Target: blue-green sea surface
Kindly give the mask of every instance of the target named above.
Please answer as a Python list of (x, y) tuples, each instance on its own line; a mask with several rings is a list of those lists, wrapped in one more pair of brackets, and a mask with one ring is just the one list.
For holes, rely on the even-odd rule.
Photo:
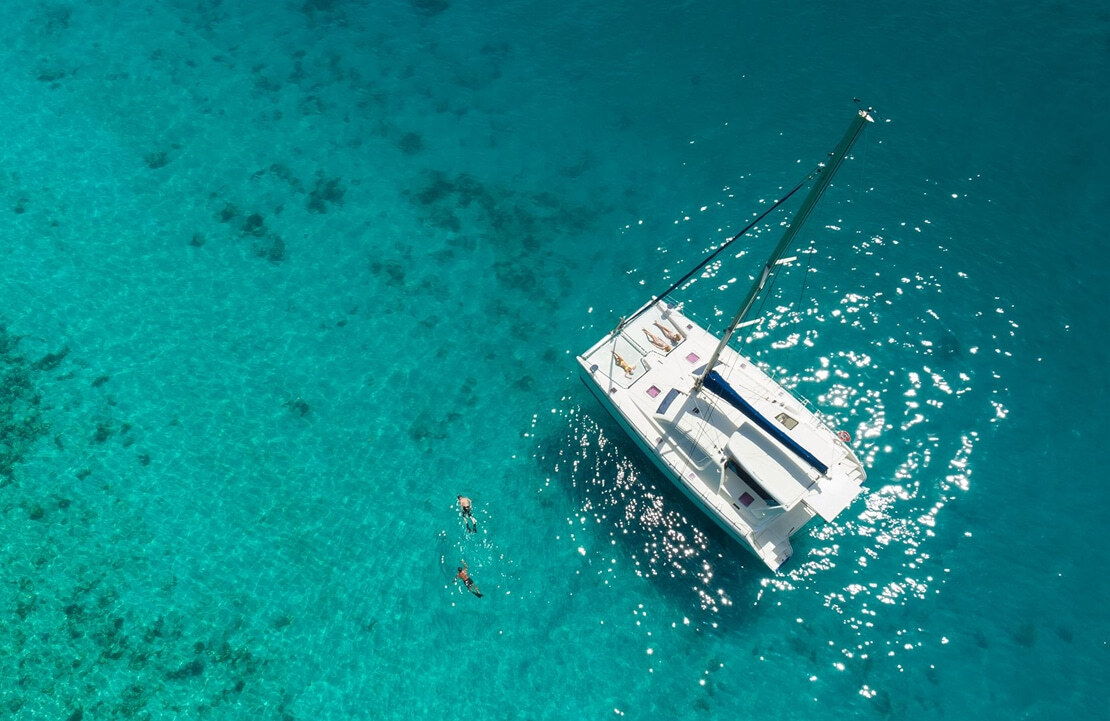
[[(1099, 215), (1110, 203), (1106, 174), (1110, 17), (1100, 3), (813, 4), (436, 0), (243, 2), (7, 2), (0, 30), (0, 666), (0, 717), (16, 719), (607, 719), (1045, 719), (1098, 717), (1110, 661), (1103, 520), (1110, 511), (1099, 440), (1107, 415), (1107, 254)], [(783, 573), (772, 574), (710, 523), (651, 467), (576, 378), (575, 356), (792, 186), (830, 150), (854, 114), (857, 96), (878, 115), (798, 241), (803, 261), (780, 278), (744, 351), (852, 434), (870, 473), (865, 494), (834, 524), (806, 526)], [(788, 216), (774, 215), (683, 292), (690, 313), (720, 329)], [(478, 530), (467, 533), (456, 495), (472, 497)], [(464, 558), (483, 598), (453, 579)]]

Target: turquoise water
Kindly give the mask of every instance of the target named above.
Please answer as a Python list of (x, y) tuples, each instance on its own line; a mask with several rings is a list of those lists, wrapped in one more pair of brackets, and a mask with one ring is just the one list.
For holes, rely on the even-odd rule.
[[(1095, 718), (1110, 665), (1099, 431), (1107, 422), (1106, 251), (1095, 216), (1110, 205), (1106, 166), (1110, 17), (1098, 4), (934, 3), (923, 9), (868, 3), (837, 11), (799, 2), (751, 8), (728, 3), (478, 3), (455, 1), (238, 3), (7, 3), (0, 39), (0, 214), (0, 530), (0, 717), (20, 719), (205, 718), (304, 719), (481, 718)], [(880, 112), (805, 232), (816, 273), (785, 276), (746, 350), (851, 431), (869, 468), (868, 491), (836, 525), (806, 527), (786, 572), (773, 576), (708, 522), (651, 468), (576, 379), (574, 356), (800, 176), (838, 140), (856, 95)], [(688, 307), (710, 324), (729, 311), (757, 251), (693, 284)], [(473, 497), (479, 532), (468, 535), (454, 505), (457, 493)], [(485, 597), (474, 598), (452, 579), (462, 557)], [(770, 242), (773, 221), (751, 243)]]

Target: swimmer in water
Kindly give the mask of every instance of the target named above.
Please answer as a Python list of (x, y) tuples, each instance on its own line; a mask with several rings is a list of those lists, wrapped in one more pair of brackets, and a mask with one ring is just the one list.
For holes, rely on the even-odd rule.
[(481, 598), (482, 594), (473, 581), (469, 576), (467, 563), (462, 559), (462, 566), (457, 568), (458, 574), (457, 572), (456, 578), (462, 580), (469, 591), (477, 597)]
[(467, 528), (467, 532), (476, 532), (476, 521), (472, 515), (472, 502), (470, 498), (457, 495), (459, 506)]

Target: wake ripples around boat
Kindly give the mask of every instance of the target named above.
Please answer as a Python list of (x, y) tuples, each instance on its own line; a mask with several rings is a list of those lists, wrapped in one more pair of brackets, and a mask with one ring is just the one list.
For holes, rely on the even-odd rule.
[[(965, 308), (951, 299), (973, 297), (959, 285), (969, 282), (966, 272), (901, 273), (885, 271), (861, 281), (861, 288), (817, 288), (814, 297), (831, 299), (823, 306), (811, 299), (803, 310), (778, 309), (745, 348), (785, 386), (815, 400), (815, 405), (852, 432), (858, 454), (868, 470), (867, 494), (839, 523), (813, 526), (782, 574), (764, 577), (757, 602), (767, 602), (782, 593), (808, 593), (852, 631), (853, 642), (840, 644), (838, 669), (854, 663), (866, 671), (875, 656), (898, 657), (927, 645), (948, 643), (942, 632), (908, 621), (921, 615), (945, 585), (973, 509), (963, 501), (971, 487), (977, 450), (1007, 416), (1008, 391), (1004, 379), (1017, 329), (1005, 307)], [(856, 247), (856, 253), (879, 256), (880, 268), (897, 267), (896, 244), (877, 237)], [(826, 351), (813, 362), (814, 348)], [(802, 369), (792, 377), (784, 368)]]
[(680, 605), (715, 613), (731, 607), (744, 592), (740, 567), (732, 561), (734, 553), (745, 553), (683, 497), (652, 465), (606, 416), (597, 420), (575, 408), (563, 413), (565, 441), (539, 456), (558, 482), (572, 497), (574, 537), (587, 533), (600, 539), (628, 562), (636, 575), (657, 580)]
[[(1017, 330), (1006, 307), (967, 308), (963, 283), (971, 283), (966, 272), (940, 269), (932, 275), (897, 271), (899, 263), (913, 266), (914, 260), (899, 257), (899, 243), (876, 237), (853, 248), (884, 271), (840, 287), (812, 287), (812, 299), (771, 309), (763, 326), (748, 338), (743, 350), (787, 388), (798, 392), (853, 435), (855, 448), (868, 469), (867, 493), (834, 524), (813, 524), (796, 537), (795, 554), (780, 574), (769, 573), (680, 494), (585, 392), (568, 396), (549, 421), (548, 441), (537, 447), (536, 456), (550, 484), (570, 494), (567, 540), (583, 548), (611, 547), (605, 576), (631, 572), (653, 583), (666, 600), (703, 626), (740, 626), (772, 608), (785, 607), (805, 623), (808, 653), (821, 656), (864, 696), (876, 694), (875, 663), (891, 672), (914, 653), (928, 670), (929, 651), (947, 643), (955, 624), (923, 624), (948, 578), (976, 508), (966, 502), (981, 445), (1008, 415), (1007, 363), (1016, 351)], [(822, 639), (823, 651), (812, 652), (813, 635)]]

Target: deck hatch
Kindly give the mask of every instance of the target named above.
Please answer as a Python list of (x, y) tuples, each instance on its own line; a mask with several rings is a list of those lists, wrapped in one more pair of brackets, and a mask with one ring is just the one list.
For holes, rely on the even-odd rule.
[(668, 392), (661, 403), (657, 410), (657, 414), (662, 415), (666, 414), (667, 410), (673, 402), (680, 394), (679, 389), (672, 388)]

